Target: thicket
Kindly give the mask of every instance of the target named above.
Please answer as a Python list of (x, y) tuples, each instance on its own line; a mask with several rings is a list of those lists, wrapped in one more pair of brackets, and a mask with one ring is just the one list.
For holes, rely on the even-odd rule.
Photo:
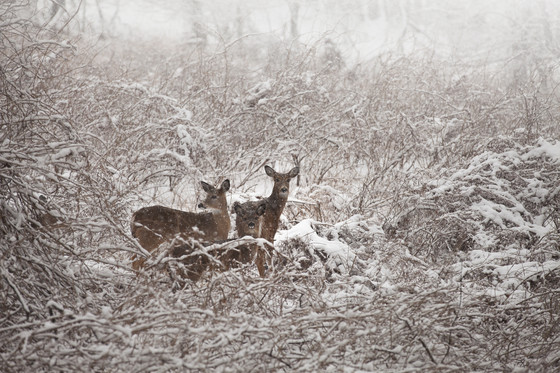
[[(482, 64), (446, 61), (428, 53), (383, 56), (351, 70), (327, 59), (319, 48), (249, 40), (224, 46), (220, 53), (114, 41), (103, 48), (63, 30), (54, 31), (21, 16), (21, 8), (10, 1), (0, 8), (0, 371), (62, 371), (299, 370), (370, 370), (511, 371), (520, 367), (537, 372), (559, 368), (559, 184), (557, 148), (559, 103), (552, 76), (543, 76), (541, 66), (529, 66), (528, 80), (517, 82), (506, 68), (494, 72)], [(157, 202), (193, 210), (200, 179), (212, 182), (229, 177), (237, 194), (250, 194), (265, 177), (262, 165), (300, 166), (301, 172), (281, 230), (297, 232), (277, 245), (288, 259), (266, 279), (260, 279), (252, 266), (213, 275), (176, 291), (167, 273), (159, 267), (134, 273), (129, 258), (139, 249), (129, 233), (129, 219), (135, 208)]]

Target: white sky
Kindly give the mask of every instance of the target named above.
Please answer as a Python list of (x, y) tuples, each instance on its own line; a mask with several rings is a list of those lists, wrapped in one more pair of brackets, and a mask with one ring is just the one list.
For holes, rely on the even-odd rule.
[[(299, 42), (312, 43), (328, 37), (339, 47), (345, 58), (356, 62), (396, 48), (432, 48), (443, 54), (463, 54), (476, 56), (495, 53), (504, 45), (511, 47), (514, 39), (536, 41), (532, 48), (541, 48), (538, 41), (544, 38), (543, 25), (548, 24), (556, 39), (560, 33), (559, 0), (316, 0), (94, 0), (85, 0), (82, 4), (84, 14), (89, 22), (99, 22), (101, 12), (111, 36), (157, 38), (172, 42), (181, 42), (193, 37), (193, 24), (198, 22), (209, 37), (226, 43), (248, 34), (269, 33), (282, 40), (292, 40), (291, 22), (296, 4)], [(77, 0), (65, 0), (69, 9)], [(47, 4), (53, 0), (38, 0)]]

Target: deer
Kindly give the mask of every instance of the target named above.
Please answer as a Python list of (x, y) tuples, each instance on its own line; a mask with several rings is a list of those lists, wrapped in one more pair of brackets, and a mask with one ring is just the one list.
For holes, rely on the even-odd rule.
[[(208, 270), (217, 271), (226, 271), (239, 265), (249, 263), (255, 258), (259, 248), (257, 243), (248, 237), (258, 238), (262, 229), (262, 216), (266, 209), (266, 203), (262, 201), (242, 203), (236, 202), (232, 205), (236, 215), (235, 221), (237, 231), (239, 238), (230, 240), (213, 242), (212, 243), (188, 242), (173, 248), (171, 252), (171, 256), (180, 260), (186, 268), (186, 271), (179, 271), (179, 275), (184, 278), (186, 277), (193, 281), (198, 281), (204, 272)], [(261, 274), (261, 266), (264, 270), (264, 262), (260, 267), (258, 262), (257, 267)], [(197, 253), (197, 249), (205, 252), (203, 253)]]
[[(255, 238), (262, 238), (263, 219), (267, 206), (265, 201), (250, 201), (242, 204), (235, 202), (234, 205), (234, 210), (236, 214), (236, 229), (239, 239), (248, 236)], [(242, 246), (241, 245), (237, 260), (241, 263), (248, 263), (254, 256), (255, 258), (257, 267), (260, 275), (264, 278), (264, 263), (262, 260), (262, 255), (257, 255), (260, 250), (258, 244), (255, 243)]]
[[(262, 226), (258, 235), (253, 237), (265, 238), (271, 245), (274, 245), (274, 238), (279, 226), (280, 217), (286, 204), (288, 198), (290, 181), (299, 174), (299, 167), (294, 167), (287, 173), (278, 173), (272, 167), (265, 165), (265, 171), (268, 176), (272, 178), (274, 182), (273, 189), (269, 197), (261, 200), (266, 205), (262, 220)], [(261, 277), (265, 276), (265, 260), (269, 265), (271, 260), (273, 247), (265, 244), (266, 250), (258, 250), (256, 260), (258, 270)], [(239, 227), (237, 227), (238, 235), (241, 236), (242, 232), (239, 231)], [(254, 202), (246, 202), (249, 203), (256, 203)]]
[[(223, 241), (209, 243), (193, 242), (188, 242), (174, 247), (171, 252), (171, 256), (180, 260), (185, 267), (185, 270), (180, 269), (178, 273), (180, 277), (189, 279), (195, 282), (199, 280), (203, 273), (208, 270), (215, 271), (226, 271), (239, 265), (249, 263), (255, 258), (259, 248), (258, 243), (251, 242), (255, 240), (248, 237), (257, 238), (260, 236), (262, 228), (262, 217), (266, 209), (266, 203), (262, 201), (242, 203), (235, 202), (233, 207), (236, 214), (236, 226), (239, 238)], [(262, 266), (264, 274), (264, 263), (260, 264), (256, 263), (260, 274)]]
[[(141, 208), (133, 214), (131, 224), (131, 232), (141, 246), (148, 252), (152, 252), (164, 242), (172, 242), (176, 239), (183, 241), (200, 241), (213, 242), (227, 239), (231, 226), (227, 205), (226, 193), (230, 187), (230, 182), (226, 179), (221, 184), (219, 188), (213, 186), (201, 180), (201, 185), (207, 196), (198, 207), (208, 210), (200, 213), (190, 212), (179, 210), (157, 205)], [(144, 266), (145, 258), (136, 258), (136, 254), (133, 258), (133, 269), (137, 270)]]
[(277, 172), (269, 166), (265, 166), (265, 171), (267, 175), (273, 179), (274, 183), (272, 192), (270, 196), (264, 200), (266, 203), (266, 210), (263, 217), (263, 224), (261, 237), (264, 238), (273, 244), (275, 235), (278, 229), (280, 218), (286, 204), (288, 198), (290, 181), (299, 174), (299, 167), (294, 167), (287, 173), (282, 174)]

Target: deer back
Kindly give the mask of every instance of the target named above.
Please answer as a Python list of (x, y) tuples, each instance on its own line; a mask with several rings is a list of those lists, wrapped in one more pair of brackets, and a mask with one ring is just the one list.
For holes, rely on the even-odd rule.
[[(209, 210), (201, 213), (187, 212), (162, 206), (153, 206), (142, 208), (133, 214), (131, 225), (132, 234), (144, 249), (151, 252), (164, 242), (171, 241), (177, 238), (184, 240), (211, 241), (227, 239), (230, 228), (230, 223), (225, 194), (229, 187), (229, 180), (225, 180), (219, 189), (202, 181), (203, 188), (207, 194), (206, 199), (198, 206)], [(133, 262), (133, 266), (136, 270), (144, 264), (144, 259), (138, 259)]]

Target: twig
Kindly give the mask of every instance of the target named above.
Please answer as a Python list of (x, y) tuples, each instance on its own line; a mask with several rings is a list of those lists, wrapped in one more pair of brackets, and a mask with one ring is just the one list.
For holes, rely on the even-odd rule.
[(6, 270), (2, 269), (2, 275), (5, 279), (10, 287), (13, 289), (17, 296), (21, 304), (27, 315), (28, 317), (31, 313), (29, 307), (26, 302), (21, 293), (15, 284), (14, 284), (10, 281), (9, 274)]

